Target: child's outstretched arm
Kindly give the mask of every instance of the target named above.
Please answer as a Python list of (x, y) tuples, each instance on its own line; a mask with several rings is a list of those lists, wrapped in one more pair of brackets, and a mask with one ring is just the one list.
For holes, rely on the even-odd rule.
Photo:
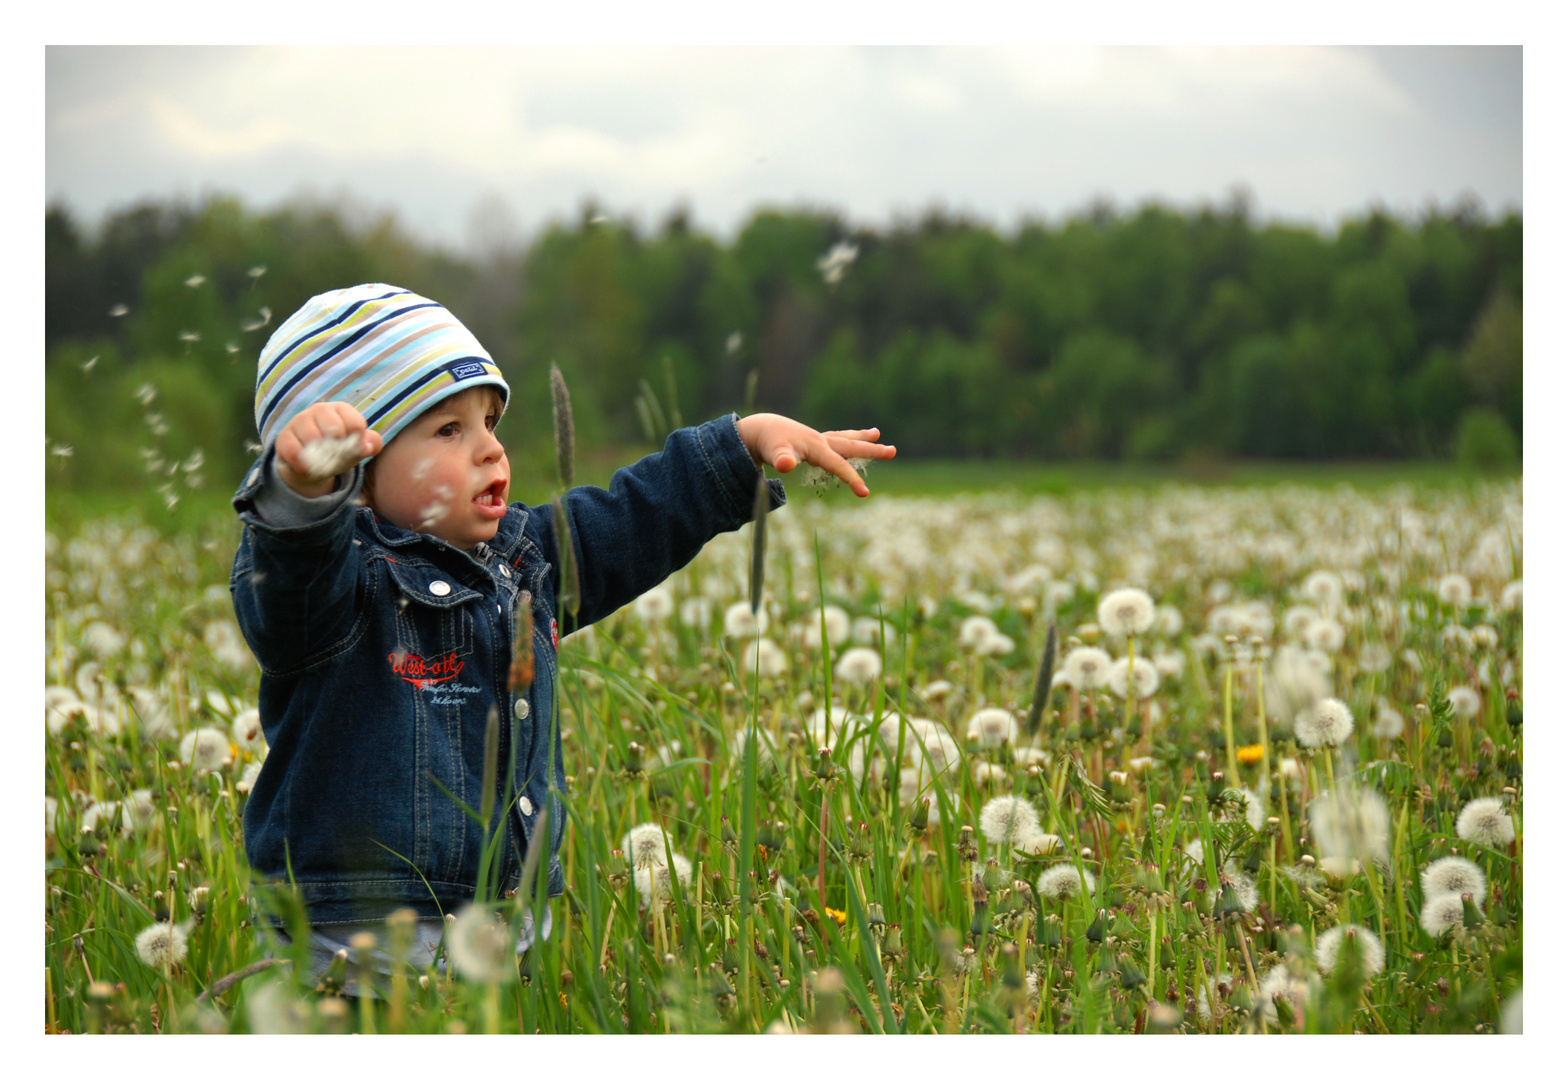
[(818, 466), (842, 480), (860, 497), (869, 496), (869, 489), (859, 474), (848, 462), (849, 458), (890, 459), (896, 455), (896, 447), (879, 442), (880, 429), (819, 432), (808, 426), (778, 414), (756, 413), (741, 419), (738, 423), (741, 438), (757, 463), (772, 465), (779, 473), (789, 473), (803, 461)]

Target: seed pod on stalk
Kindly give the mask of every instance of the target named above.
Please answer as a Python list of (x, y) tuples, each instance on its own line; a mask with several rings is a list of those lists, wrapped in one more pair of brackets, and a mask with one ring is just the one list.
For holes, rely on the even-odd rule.
[(1025, 734), (1032, 737), (1037, 730), (1049, 697), (1054, 668), (1057, 639), (1057, 630), (1054, 621), (1048, 627), (1046, 641), (1036, 679), (1031, 707), (1025, 725)]
[(766, 554), (766, 517), (771, 502), (770, 490), (765, 476), (759, 469), (755, 493), (753, 511), (752, 553), (750, 583), (750, 607), (754, 618), (761, 606)]
[(570, 397), (563, 375), (557, 365), (552, 363), (550, 371), (553, 422), (558, 473), (563, 489), (570, 489), (574, 483), (575, 432)]

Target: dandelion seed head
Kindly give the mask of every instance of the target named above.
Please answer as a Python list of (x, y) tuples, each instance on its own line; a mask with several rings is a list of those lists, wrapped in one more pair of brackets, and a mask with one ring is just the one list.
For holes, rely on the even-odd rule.
[(1056, 834), (1041, 832), (1037, 832), (1022, 837), (1015, 842), (1014, 846), (1020, 852), (1026, 855), (1038, 857), (1051, 855), (1062, 849), (1062, 838)]
[(664, 829), (656, 823), (638, 824), (631, 829), (623, 840), (622, 847), (631, 866), (636, 868), (665, 863), (667, 841), (673, 845)]
[(743, 671), (748, 673), (758, 670), (763, 678), (779, 678), (785, 674), (788, 664), (786, 653), (769, 638), (759, 638), (747, 643), (743, 651), (741, 661)]
[(196, 769), (216, 770), (229, 761), (230, 745), (227, 734), (216, 727), (202, 727), (187, 733), (180, 743), (179, 754), (181, 762)]
[(669, 899), (674, 895), (670, 877), (672, 867), (683, 888), (689, 884), (692, 867), (688, 859), (677, 853), (672, 855), (672, 861), (668, 866), (662, 862), (641, 867), (634, 871), (634, 881), (639, 893), (645, 901)]
[(1001, 708), (992, 707), (979, 710), (970, 719), (967, 732), (969, 738), (978, 740), (984, 748), (995, 748), (1016, 742), (1020, 726), (1011, 711)]
[(266, 745), (258, 709), (250, 708), (240, 712), (231, 723), (231, 735), (234, 741), (243, 750), (251, 752), (259, 752), (265, 749)]
[(1503, 847), (1513, 842), (1515, 838), (1514, 824), (1501, 799), (1494, 797), (1484, 797), (1472, 800), (1463, 807), (1456, 819), (1455, 829), (1460, 838), (1467, 841), (1493, 847)]
[(1160, 675), (1154, 663), (1142, 657), (1136, 657), (1132, 662), (1130, 674), (1128, 663), (1118, 660), (1114, 661), (1106, 677), (1105, 686), (1116, 696), (1126, 698), (1128, 694), (1130, 676), (1133, 690), (1137, 698), (1149, 698), (1159, 689)]
[(1323, 698), (1310, 708), (1303, 710), (1296, 715), (1294, 728), (1297, 741), (1302, 747), (1339, 746), (1352, 734), (1354, 723), (1350, 710), (1344, 702), (1335, 698)]
[(821, 650), (823, 626), (826, 625), (828, 643), (833, 648), (843, 644), (850, 638), (851, 624), (849, 616), (843, 609), (835, 605), (828, 605), (814, 609), (804, 615), (798, 625), (798, 635), (803, 646), (812, 650)]
[(188, 945), (188, 934), (182, 927), (171, 922), (157, 922), (146, 928), (138, 934), (135, 940), (135, 947), (138, 957), (150, 967), (167, 970), (179, 965), (186, 959)]
[(1454, 709), (1456, 715), (1464, 719), (1474, 718), (1480, 712), (1481, 700), (1479, 694), (1472, 687), (1461, 685), (1452, 688), (1447, 695), (1447, 699)]
[(1334, 572), (1324, 569), (1319, 569), (1308, 575), (1302, 585), (1302, 592), (1311, 602), (1321, 608), (1333, 609), (1339, 606), (1343, 586), (1340, 577)]
[(836, 677), (851, 685), (862, 686), (873, 682), (881, 675), (882, 669), (881, 657), (877, 651), (863, 646), (855, 646), (845, 651), (834, 669)]
[(724, 617), (724, 632), (727, 637), (742, 640), (757, 637), (766, 632), (769, 620), (766, 605), (760, 607), (754, 616), (748, 601), (741, 601), (731, 605), (726, 609)]
[(646, 623), (657, 623), (665, 621), (674, 613), (675, 605), (673, 596), (669, 590), (661, 586), (648, 591), (637, 598), (634, 604), (634, 611), (638, 618)]
[(1136, 588), (1123, 588), (1107, 593), (1100, 601), (1097, 611), (1098, 622), (1105, 631), (1118, 637), (1126, 637), (1143, 633), (1153, 626), (1156, 615), (1156, 608), (1152, 599), (1146, 591)]
[(1229, 788), (1223, 793), (1241, 804), (1239, 811), (1234, 805), (1226, 805), (1219, 815), (1221, 821), (1234, 821), (1245, 820), (1255, 833), (1263, 829), (1264, 818), (1262, 802), (1254, 792), (1246, 788)]
[(1420, 918), (1421, 927), (1433, 938), (1441, 937), (1449, 928), (1456, 928), (1462, 925), (1464, 916), (1463, 894), (1445, 893), (1428, 897), (1423, 906)]
[(1389, 814), (1383, 798), (1373, 791), (1345, 783), (1315, 798), (1308, 807), (1312, 833), (1320, 858), (1340, 858), (1348, 861), (1386, 860), (1388, 856)]
[(994, 622), (988, 616), (976, 614), (965, 618), (960, 625), (959, 641), (960, 647), (968, 651), (974, 651), (991, 638), (1000, 633)]
[(1385, 703), (1380, 706), (1372, 730), (1373, 734), (1377, 737), (1386, 739), (1397, 738), (1402, 734), (1404, 722), (1402, 715), (1398, 710)]
[(1262, 1018), (1270, 1025), (1279, 1026), (1280, 1020), (1275, 999), (1282, 998), (1287, 1001), (1298, 1021), (1303, 1015), (1308, 998), (1316, 991), (1315, 982), (1293, 975), (1285, 964), (1276, 964), (1258, 982), (1258, 995), (1262, 1002)]
[(1467, 606), (1471, 601), (1472, 587), (1469, 578), (1459, 573), (1448, 573), (1439, 579), (1436, 589), (1438, 597), (1443, 603), (1457, 607)]
[(1036, 883), (1036, 892), (1043, 898), (1060, 901), (1079, 895), (1081, 889), (1086, 887), (1088, 893), (1093, 894), (1096, 886), (1095, 875), (1085, 866), (1082, 871), (1083, 877), (1080, 883), (1079, 868), (1073, 863), (1063, 863), (1051, 867), (1042, 872)]
[(1027, 800), (1012, 795), (1002, 795), (989, 800), (982, 808), (978, 817), (980, 831), (994, 844), (1008, 846), (1040, 833), (1039, 814)]
[(1093, 690), (1105, 685), (1114, 662), (1106, 650), (1093, 646), (1079, 646), (1068, 652), (1062, 662), (1062, 671), (1068, 684), (1081, 691)]
[(447, 955), (455, 971), (466, 980), (478, 983), (498, 983), (515, 975), (515, 940), (510, 929), (496, 913), (478, 905), (470, 904), (462, 909), (446, 927), (446, 945)]
[(305, 443), (299, 453), (300, 463), (307, 476), (322, 478), (335, 476), (349, 469), (361, 459), (362, 436), (359, 432), (337, 438), (325, 437)]
[(1469, 893), (1476, 897), (1485, 896), (1487, 883), (1485, 874), (1477, 864), (1461, 856), (1446, 856), (1427, 865), (1421, 872), (1421, 887), (1424, 896), (1429, 897), (1440, 895)]

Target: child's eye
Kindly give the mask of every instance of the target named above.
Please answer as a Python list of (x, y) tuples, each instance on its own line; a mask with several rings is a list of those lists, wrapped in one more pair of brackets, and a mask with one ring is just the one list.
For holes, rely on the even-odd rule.
[(488, 431), (493, 431), (497, 425), (499, 417), (495, 414), (488, 414), (486, 417), (486, 427)]
[(456, 422), (450, 422), (440, 428), (437, 432), (437, 436), (448, 437), (454, 436), (457, 432), (457, 426)]

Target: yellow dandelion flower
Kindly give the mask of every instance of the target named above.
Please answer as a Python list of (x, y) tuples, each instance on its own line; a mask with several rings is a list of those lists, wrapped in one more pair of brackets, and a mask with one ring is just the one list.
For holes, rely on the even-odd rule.
[(1238, 763), (1249, 765), (1261, 762), (1264, 755), (1264, 746), (1260, 743), (1236, 748), (1236, 755)]
[(843, 926), (847, 920), (847, 912), (827, 907), (829, 908), (825, 908), (826, 914), (834, 920), (838, 925)]

